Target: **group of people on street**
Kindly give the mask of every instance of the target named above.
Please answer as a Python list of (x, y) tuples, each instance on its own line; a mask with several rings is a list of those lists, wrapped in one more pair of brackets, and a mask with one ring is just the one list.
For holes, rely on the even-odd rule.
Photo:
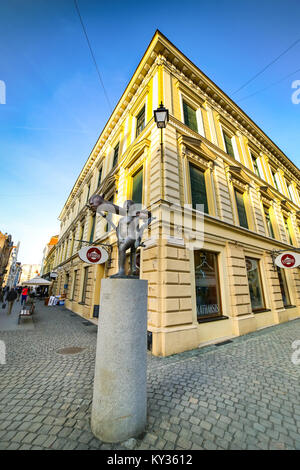
[(4, 288), (0, 287), (0, 303), (2, 304), (2, 308), (5, 309), (6, 307), (6, 303), (7, 301), (8, 305), (7, 315), (10, 315), (14, 304), (15, 300), (20, 301), (20, 297), (21, 299), (21, 305), (23, 305), (26, 301), (28, 296), (33, 294), (30, 292), (30, 288), (26, 287), (19, 286), (14, 288), (14, 287), (10, 289), (8, 288), (10, 287), (6, 286)]

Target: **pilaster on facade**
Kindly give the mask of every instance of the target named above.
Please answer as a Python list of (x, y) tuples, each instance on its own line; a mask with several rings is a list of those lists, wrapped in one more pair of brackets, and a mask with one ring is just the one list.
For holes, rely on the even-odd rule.
[(261, 203), (259, 187), (255, 185), (250, 184), (249, 187), (249, 195), (253, 209), (254, 218), (255, 224), (255, 231), (260, 234), (263, 235), (268, 235), (265, 224), (264, 219), (264, 213), (262, 203)]
[(226, 244), (227, 258), (227, 264), (229, 280), (230, 300), (230, 311), (232, 318), (233, 330), (236, 335), (241, 335), (256, 330), (255, 316), (252, 312), (246, 267), (245, 262), (245, 257), (243, 247), (233, 243), (227, 242)]
[(234, 224), (233, 208), (229, 190), (230, 184), (230, 180), (227, 175), (225, 169), (225, 163), (219, 156), (214, 163), (214, 179), (216, 191), (217, 214), (219, 214), (220, 219), (230, 224)]

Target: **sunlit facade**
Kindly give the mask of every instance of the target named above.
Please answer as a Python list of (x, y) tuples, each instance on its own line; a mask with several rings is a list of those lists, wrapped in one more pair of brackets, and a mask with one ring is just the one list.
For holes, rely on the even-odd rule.
[[(152, 332), (152, 354), (168, 355), (219, 341), (292, 319), (300, 316), (300, 269), (278, 270), (273, 264), (272, 252), (300, 247), (300, 171), (292, 162), (236, 104), (160, 33), (156, 32), (133, 76), (89, 156), (60, 214), (61, 228), (55, 252), (54, 268), (58, 271), (55, 293), (66, 293), (66, 307), (86, 318), (96, 318), (98, 314), (101, 279), (117, 272), (117, 256), (116, 235), (108, 229), (106, 221), (90, 211), (86, 204), (91, 195), (99, 194), (119, 205), (129, 198), (152, 210), (156, 219), (143, 237), (146, 247), (139, 251), (140, 277), (148, 280), (148, 331)], [(87, 243), (112, 245), (111, 259), (103, 265), (92, 266), (80, 261), (77, 251)], [(169, 111), (170, 119), (163, 135), (163, 159), (161, 154), (160, 135), (153, 118), (153, 111), (162, 102)], [(195, 226), (197, 204), (201, 204), (204, 215), (204, 237)], [(182, 207), (187, 207), (183, 222)]]

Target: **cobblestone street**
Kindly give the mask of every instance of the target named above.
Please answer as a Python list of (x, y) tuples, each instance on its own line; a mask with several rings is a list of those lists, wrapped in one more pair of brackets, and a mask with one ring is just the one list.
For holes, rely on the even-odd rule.
[[(20, 326), (1, 331), (6, 311), (0, 311), (0, 339), (6, 343), (6, 365), (0, 365), (0, 449), (151, 449), (155, 450), (210, 449), (300, 449), (300, 413), (299, 390), (300, 365), (294, 365), (291, 360), (292, 342), (300, 338), (300, 319), (234, 339), (232, 342), (218, 346), (214, 345), (166, 358), (149, 357), (148, 368), (148, 424), (145, 434), (136, 440), (131, 440), (119, 445), (103, 444), (93, 437), (89, 425), (92, 394), (97, 327), (62, 307), (45, 307), (42, 302), (37, 302), (33, 328)], [(61, 355), (56, 350), (68, 347), (80, 347), (84, 350), (77, 354)], [(14, 318), (20, 307), (17, 303), (14, 308)]]

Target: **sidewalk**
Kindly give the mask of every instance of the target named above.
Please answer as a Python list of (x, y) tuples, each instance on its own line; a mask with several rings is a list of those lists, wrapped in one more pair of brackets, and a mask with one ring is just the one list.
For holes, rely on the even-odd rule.
[[(6, 343), (7, 365), (0, 365), (0, 449), (151, 449), (155, 450), (210, 449), (300, 449), (300, 366), (292, 363), (292, 342), (300, 339), (300, 319), (237, 338), (230, 343), (218, 346), (210, 346), (166, 358), (148, 357), (148, 424), (145, 434), (139, 439), (118, 445), (104, 444), (94, 438), (89, 426), (93, 386), (94, 362), (96, 347), (97, 327), (62, 307), (45, 307), (42, 302), (37, 302), (33, 329), (24, 328), (2, 331), (0, 325), (0, 339)], [(78, 354), (59, 354), (58, 350), (70, 347), (83, 348)], [(13, 306), (15, 315), (19, 306)], [(0, 311), (0, 323), (4, 315)]]
[(10, 315), (7, 315), (8, 307), (8, 303), (6, 302), (6, 309), (0, 309), (0, 331), (15, 331), (34, 330), (34, 321), (32, 321), (32, 318), (24, 319), (21, 320), (20, 325), (18, 325), (18, 317), (21, 310), (21, 301), (14, 300), (14, 302), (12, 311)]

